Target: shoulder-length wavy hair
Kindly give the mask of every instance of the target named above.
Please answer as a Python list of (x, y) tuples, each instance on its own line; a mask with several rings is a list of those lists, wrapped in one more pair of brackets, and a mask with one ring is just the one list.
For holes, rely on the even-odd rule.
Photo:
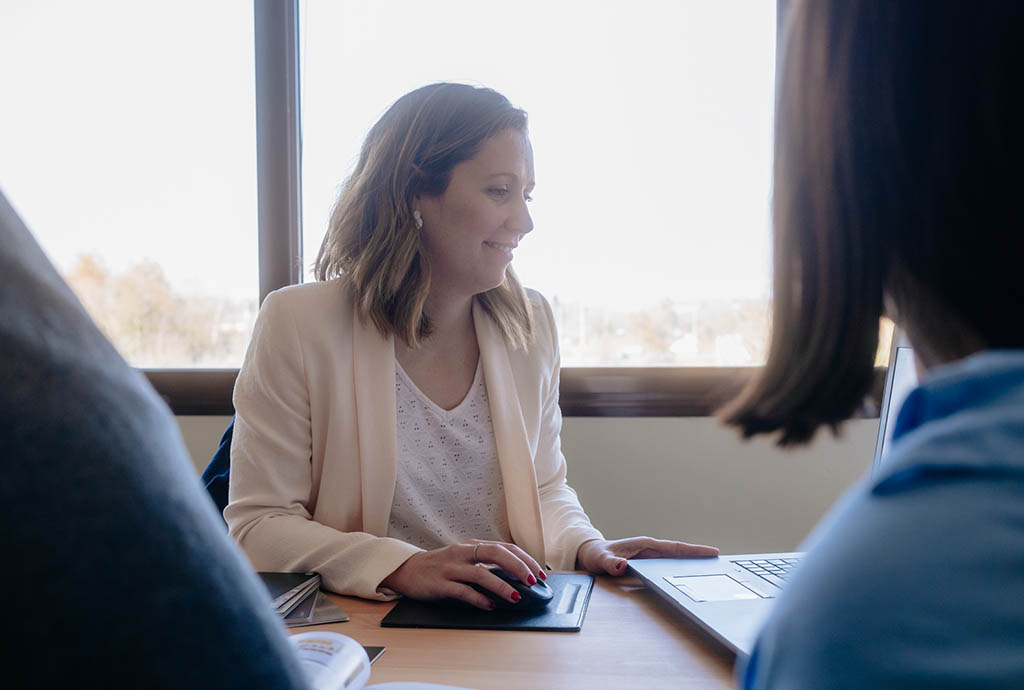
[(886, 311), (905, 329), (913, 345), (934, 362), (952, 361), (984, 348), (1024, 346), (1022, 259), (1024, 255), (1024, 205), (1021, 201), (1024, 115), (1021, 98), (1023, 2), (1005, 1), (788, 0), (783, 4), (782, 38), (776, 93), (773, 207), (774, 239), (773, 328), (766, 367), (722, 414), (726, 422), (739, 427), (744, 435), (780, 431), (780, 445), (808, 441), (822, 424), (834, 428), (853, 414), (869, 389), (881, 315)]
[[(494, 90), (452, 83), (426, 85), (403, 96), (390, 107), (370, 131), (362, 147), (357, 167), (344, 184), (331, 214), (328, 231), (318, 252), (314, 272), (319, 281), (338, 277), (354, 297), (358, 317), (371, 321), (385, 335), (392, 334), (414, 347), (431, 333), (431, 324), (423, 309), (430, 287), (431, 273), (412, 214), (413, 199), (419, 195), (438, 196), (448, 187), (454, 167), (476, 155), (485, 141), (504, 130), (527, 131), (527, 114)], [(475, 297), (514, 347), (526, 347), (533, 339), (533, 315), (524, 289), (510, 266), (503, 284)]]

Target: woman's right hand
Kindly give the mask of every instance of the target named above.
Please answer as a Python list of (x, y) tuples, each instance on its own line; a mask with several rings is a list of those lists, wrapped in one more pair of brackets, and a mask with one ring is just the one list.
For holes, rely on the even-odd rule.
[(543, 569), (531, 556), (515, 544), (492, 541), (473, 540), (415, 554), (383, 580), (380, 585), (413, 599), (431, 600), (451, 598), (460, 600), (484, 610), (495, 609), (494, 602), (467, 584), (473, 583), (493, 592), (512, 604), (518, 601), (519, 594), (509, 585), (491, 573), (486, 564), (494, 564), (514, 574), (524, 583), (532, 586), (539, 579), (547, 579)]

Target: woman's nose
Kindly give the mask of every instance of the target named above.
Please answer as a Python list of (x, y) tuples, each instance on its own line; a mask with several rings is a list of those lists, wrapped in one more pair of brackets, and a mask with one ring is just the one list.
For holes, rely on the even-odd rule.
[(534, 226), (527, 202), (523, 200), (520, 205), (516, 215), (513, 221), (513, 229), (517, 232), (523, 235), (527, 234), (533, 230)]

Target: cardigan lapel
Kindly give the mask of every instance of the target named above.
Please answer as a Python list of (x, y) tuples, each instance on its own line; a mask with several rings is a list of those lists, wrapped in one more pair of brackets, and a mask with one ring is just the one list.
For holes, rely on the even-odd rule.
[(506, 341), (495, 324), (474, 299), (473, 314), (491, 415), (503, 485), (510, 530), (514, 542), (533, 556), (542, 566), (546, 564), (542, 520), (533, 458), (529, 449), (526, 431)]
[(392, 336), (384, 337), (370, 321), (365, 323), (353, 312), (353, 375), (355, 395), (362, 496), (363, 531), (380, 537), (387, 536), (390, 514), (395, 490), (397, 457), (394, 344)]

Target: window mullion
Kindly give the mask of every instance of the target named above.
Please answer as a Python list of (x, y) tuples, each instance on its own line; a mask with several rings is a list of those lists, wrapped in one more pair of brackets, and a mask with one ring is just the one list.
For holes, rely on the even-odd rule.
[(301, 183), (301, 142), (299, 61), (298, 0), (254, 0), (255, 56), (255, 79), (257, 150), (259, 273), (260, 302), (273, 290), (302, 281)]

